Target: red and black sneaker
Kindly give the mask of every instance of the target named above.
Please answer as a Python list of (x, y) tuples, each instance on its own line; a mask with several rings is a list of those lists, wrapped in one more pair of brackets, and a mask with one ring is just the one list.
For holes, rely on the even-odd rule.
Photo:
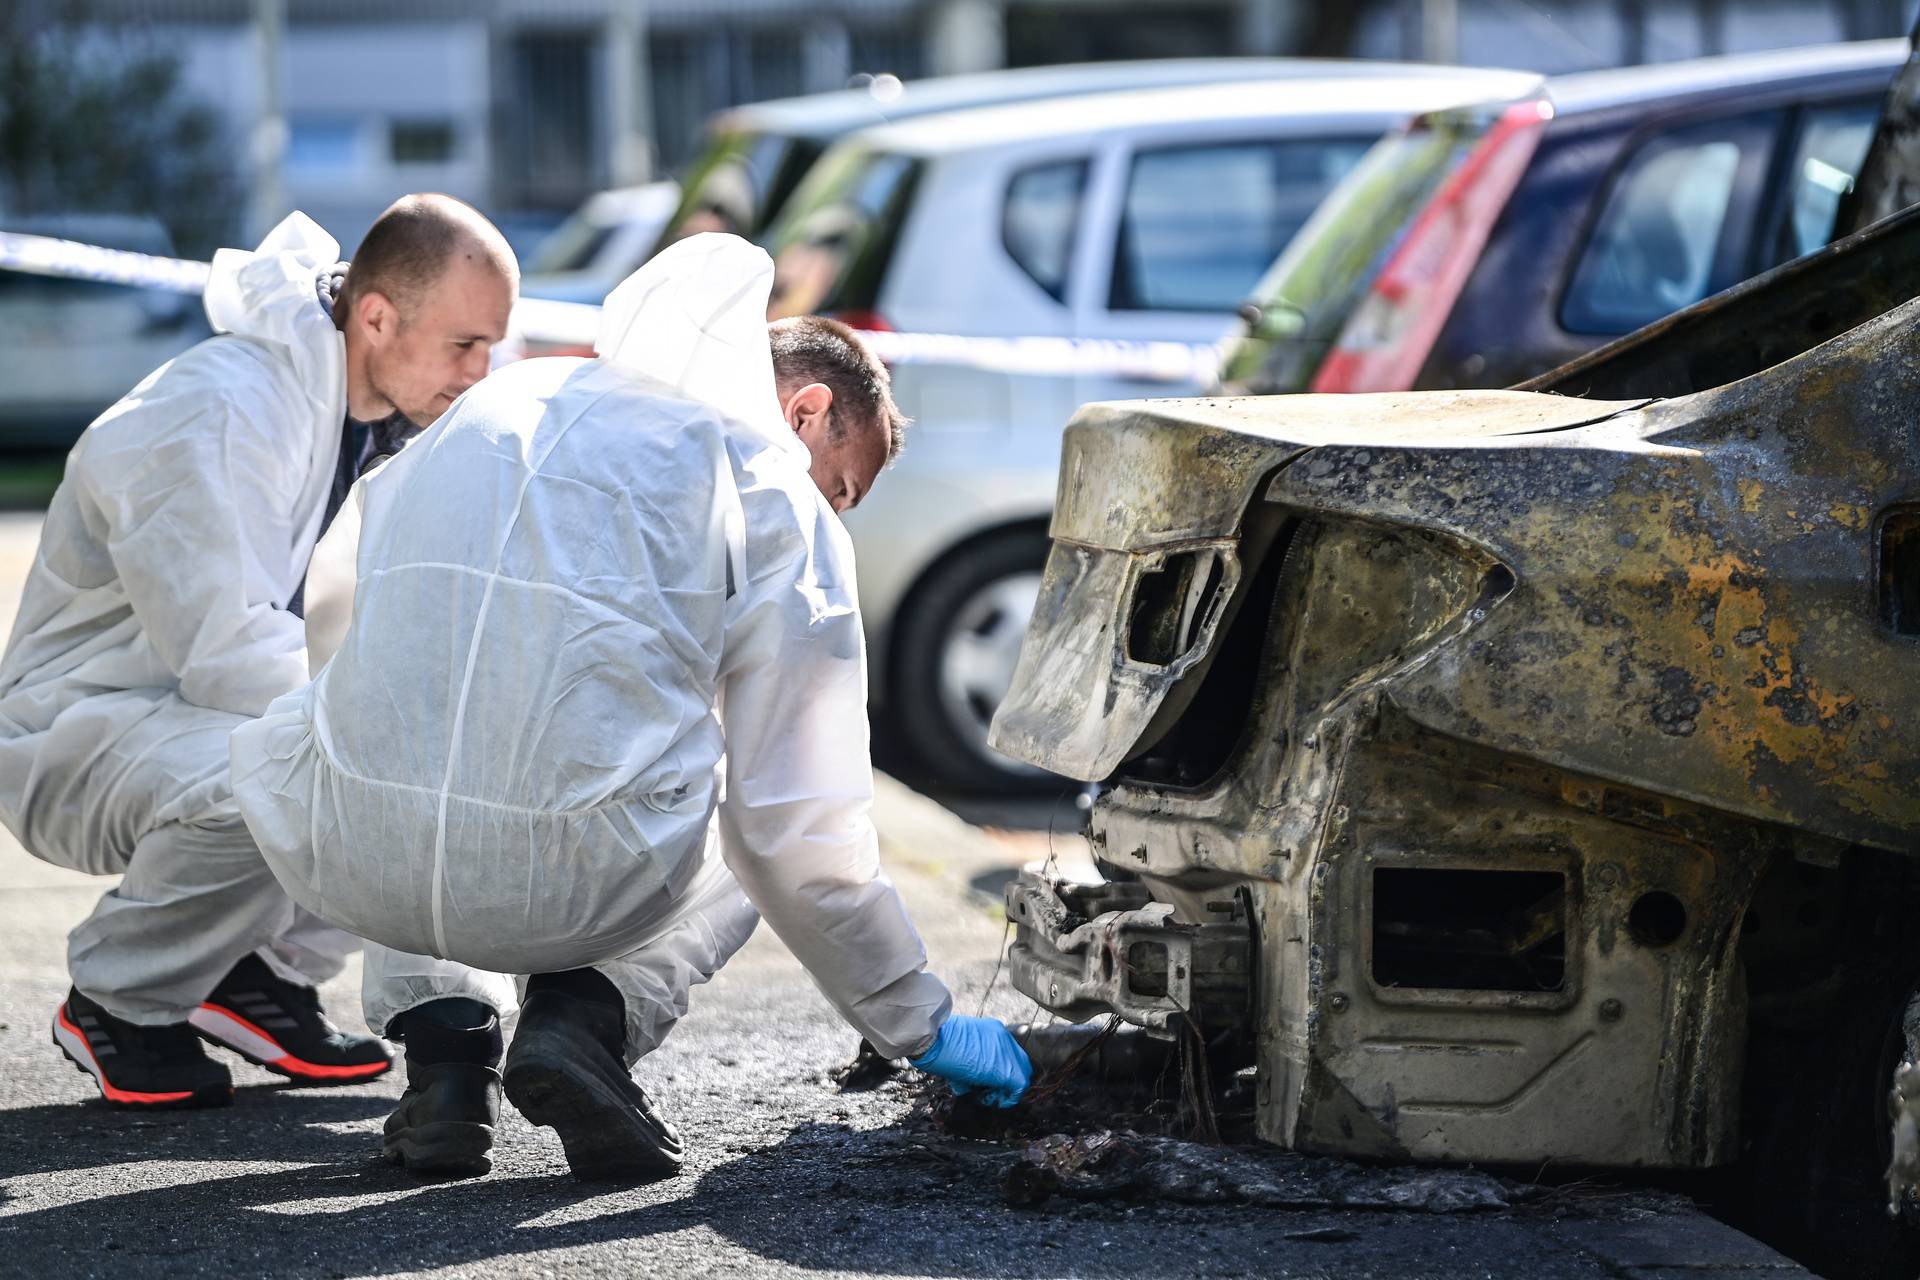
[(316, 1085), (354, 1083), (380, 1077), (392, 1068), (392, 1053), (381, 1038), (345, 1033), (325, 1018), (316, 989), (281, 979), (256, 955), (248, 955), (233, 968), (188, 1020), (200, 1036), (298, 1084)]
[(115, 1017), (73, 988), (57, 1011), (52, 1026), (52, 1039), (76, 1068), (92, 1077), (109, 1105), (138, 1108), (200, 1108), (230, 1105), (232, 1098), (231, 1079), (226, 1067), (208, 1057), (189, 1024), (139, 1025)]

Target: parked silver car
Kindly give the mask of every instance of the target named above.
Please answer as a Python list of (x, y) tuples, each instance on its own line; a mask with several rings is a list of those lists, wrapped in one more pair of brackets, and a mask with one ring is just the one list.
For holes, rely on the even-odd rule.
[[(197, 297), (166, 290), (138, 288), (0, 270), (0, 449), (65, 449), (87, 424), (152, 370), (211, 333)], [(0, 226), (6, 230), (62, 238), (117, 249), (170, 256), (173, 247), (165, 230), (153, 219), (114, 215), (71, 215), (62, 217), (10, 219)]]
[(868, 331), (893, 362), (896, 394), (917, 423), (903, 458), (847, 522), (855, 539), (879, 705), (923, 764), (950, 783), (1001, 789), (1025, 776), (986, 746), (987, 725), (1008, 684), (1044, 557), (1064, 423), (1083, 401), (1194, 392), (1212, 375), (1218, 343), (1255, 282), (1325, 195), (1381, 134), (1414, 113), (1538, 89), (1540, 78), (1520, 73), (1407, 67), (1388, 75), (1378, 63), (1359, 76), (1338, 75), (1093, 95), (935, 115), (854, 135), (817, 162), (766, 239), (776, 255), (775, 313), (826, 312)]

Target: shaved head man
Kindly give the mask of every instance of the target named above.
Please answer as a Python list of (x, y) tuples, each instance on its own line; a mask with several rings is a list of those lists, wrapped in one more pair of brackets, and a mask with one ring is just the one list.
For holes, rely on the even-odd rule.
[(379, 1039), (342, 1033), (322, 1015), (316, 990), (358, 941), (297, 909), (271, 876), (232, 799), (227, 737), (309, 676), (302, 599), (311, 552), (360, 473), (430, 423), (487, 371), (490, 349), (504, 335), (519, 273), (504, 239), (479, 213), (449, 196), (419, 195), (401, 199), (376, 221), (342, 281), (334, 241), (302, 214), (291, 215), (253, 252), (222, 250), (211, 269), (205, 304), (217, 336), (160, 368), (82, 434), (51, 504), (0, 675), (0, 818), (30, 852), (60, 866), (123, 877), (69, 937), (70, 991), (53, 1016), (54, 1041), (112, 1104), (130, 1107), (211, 1107), (231, 1100), (229, 1068), (201, 1047), (206, 1040), (301, 1084), (349, 1083), (387, 1072), (391, 1055)]
[(460, 393), (486, 375), (491, 347), (502, 340), (520, 277), (514, 255), (499, 231), (478, 212), (449, 196), (426, 194), (403, 197), (382, 214), (361, 243), (335, 307), (335, 319), (345, 336), (350, 415), (368, 422), (398, 411), (419, 427), (428, 426)]

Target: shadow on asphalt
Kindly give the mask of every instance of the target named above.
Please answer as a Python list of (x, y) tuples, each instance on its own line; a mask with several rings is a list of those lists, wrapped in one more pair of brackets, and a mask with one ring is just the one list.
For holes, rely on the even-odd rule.
[[(393, 1104), (385, 1095), (301, 1096), (245, 1089), (230, 1110), (135, 1115), (94, 1105), (32, 1107), (7, 1112), (0, 1152), (0, 1178), (36, 1177), (0, 1204), (7, 1268), (22, 1274), (106, 1273), (117, 1265), (144, 1274), (380, 1275), (450, 1267), (477, 1269), (543, 1251), (621, 1244), (619, 1272), (658, 1254), (672, 1254), (675, 1274), (698, 1262), (699, 1236), (632, 1249), (631, 1242), (705, 1227), (749, 1255), (788, 1267), (934, 1276), (998, 1275), (1028, 1263), (1064, 1223), (1004, 1208), (996, 1194), (909, 1128), (857, 1129), (842, 1123), (802, 1123), (776, 1143), (742, 1152), (695, 1175), (635, 1188), (575, 1182), (547, 1144), (509, 1143), (493, 1176), (455, 1182), (421, 1183), (377, 1159), (377, 1121)], [(1165, 1276), (1181, 1255), (1144, 1245), (1079, 1263), (1089, 1275)], [(32, 1202), (50, 1194), (62, 1202), (39, 1208)]]
[(944, 1277), (1057, 1274), (1124, 1278), (1182, 1275), (1479, 1275), (1537, 1280), (1595, 1280), (1610, 1275), (1565, 1228), (1673, 1234), (1681, 1254), (1698, 1218), (1637, 1194), (1549, 1195), (1538, 1205), (1473, 1213), (1423, 1214), (1191, 1204), (1050, 1202), (1035, 1210), (1008, 1207), (989, 1173), (991, 1148), (940, 1135), (918, 1111), (881, 1125), (813, 1120), (758, 1140), (697, 1124), (687, 1132), (696, 1167), (689, 1175), (635, 1188), (575, 1182), (566, 1171), (556, 1143), (509, 1121), (492, 1176), (455, 1182), (423, 1183), (377, 1159), (378, 1130), (393, 1097), (369, 1090), (327, 1094), (251, 1087), (227, 1110), (136, 1115), (91, 1104), (9, 1109), (0, 1127), (0, 1274), (270, 1275), (306, 1278), (444, 1271), (480, 1277), (531, 1273), (767, 1276), (819, 1272)]

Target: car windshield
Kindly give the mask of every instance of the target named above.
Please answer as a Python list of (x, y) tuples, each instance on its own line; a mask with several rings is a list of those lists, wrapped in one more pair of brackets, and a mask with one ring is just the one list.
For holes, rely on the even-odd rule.
[(683, 183), (683, 198), (662, 236), (659, 248), (699, 231), (722, 231), (753, 237), (763, 231), (776, 216), (824, 148), (819, 142), (805, 137), (740, 130), (721, 133), (689, 169)]
[(905, 156), (847, 146), (830, 153), (807, 177), (765, 239), (775, 260), (775, 278), (768, 319), (815, 313), (870, 313), (875, 309), (898, 230), (905, 216), (919, 162)]
[(1274, 394), (1307, 390), (1320, 362), (1373, 279), (1442, 182), (1463, 163), (1494, 117), (1494, 113), (1451, 112), (1426, 117), (1378, 142), (1328, 196), (1257, 285), (1251, 301), (1242, 309), (1243, 326), (1231, 341), (1222, 364), (1222, 390), (1237, 394)]
[(544, 239), (525, 267), (525, 273), (531, 275), (584, 270), (590, 267), (617, 229), (617, 223), (592, 216), (584, 208), (570, 217)]

